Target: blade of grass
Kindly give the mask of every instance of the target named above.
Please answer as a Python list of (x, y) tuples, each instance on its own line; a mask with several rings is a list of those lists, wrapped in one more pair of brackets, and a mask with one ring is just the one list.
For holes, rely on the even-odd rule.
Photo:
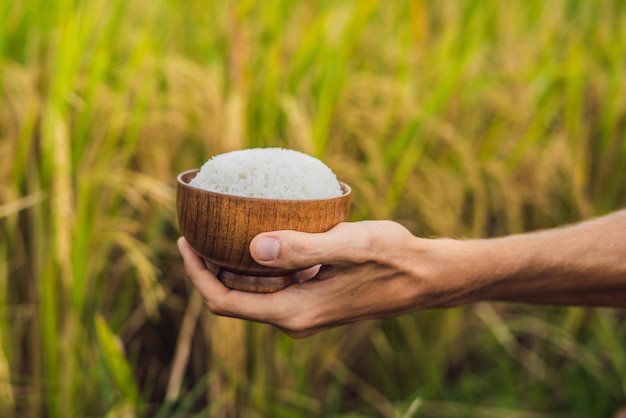
[[(11, 368), (9, 347), (10, 345), (7, 338), (11, 338), (11, 328), (9, 325), (8, 306), (9, 282), (9, 268), (7, 260), (8, 258), (8, 250), (6, 240), (3, 239), (0, 243), (0, 413), (8, 417), (13, 416), (13, 409), (15, 405), (15, 395), (11, 378)], [(0, 231), (0, 237), (4, 238), (4, 233)]]
[(131, 367), (128, 362), (122, 349), (121, 343), (101, 315), (97, 315), (94, 319), (100, 349), (102, 350), (102, 354), (112, 378), (123, 400), (133, 408), (137, 408), (139, 401), (139, 391), (135, 382)]

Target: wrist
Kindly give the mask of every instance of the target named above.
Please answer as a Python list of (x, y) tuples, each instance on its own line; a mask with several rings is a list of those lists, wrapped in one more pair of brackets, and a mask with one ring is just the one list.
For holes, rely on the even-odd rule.
[(418, 285), (417, 307), (442, 307), (462, 305), (484, 300), (495, 300), (531, 303), (600, 306), (624, 306), (626, 291), (626, 245), (622, 235), (626, 225), (626, 210), (612, 215), (563, 228), (526, 233), (497, 238), (466, 240), (440, 239), (431, 240), (416, 238), (416, 257), (412, 260)]
[(460, 240), (444, 238), (438, 239), (425, 239), (417, 238), (422, 255), (416, 263), (418, 272), (417, 276), (423, 278), (427, 292), (426, 301), (430, 307), (449, 307), (469, 304), (488, 299), (492, 297), (505, 274), (502, 268), (508, 264), (505, 260), (497, 260), (496, 248), (490, 248), (493, 244), (487, 240)]

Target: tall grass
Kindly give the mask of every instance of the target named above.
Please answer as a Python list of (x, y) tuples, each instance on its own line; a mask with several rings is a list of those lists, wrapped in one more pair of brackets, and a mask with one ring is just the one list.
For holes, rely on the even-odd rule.
[(253, 146), (289, 146), (323, 158), (354, 190), (353, 219), (396, 219), (421, 236), (485, 237), (559, 225), (621, 208), (626, 200), (625, 89), (626, 7), (619, 1), (394, 1), (295, 2), (286, 0), (225, 2), (30, 0), (0, 3), (0, 410), (3, 416), (192, 416), (438, 416), (606, 416), (626, 401), (626, 330), (621, 311), (483, 304), (454, 310), (421, 312), (384, 321), (366, 322), (295, 341), (268, 327), (208, 315), (191, 292), (173, 242), (178, 235), (173, 204), (174, 175), (219, 152)]

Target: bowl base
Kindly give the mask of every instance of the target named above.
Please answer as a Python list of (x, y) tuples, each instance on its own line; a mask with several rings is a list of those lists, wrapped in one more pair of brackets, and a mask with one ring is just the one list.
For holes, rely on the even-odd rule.
[(227, 287), (236, 290), (259, 293), (272, 293), (283, 289), (292, 284), (291, 276), (287, 275), (281, 276), (275, 276), (267, 277), (261, 276), (243, 275), (226, 270), (220, 269), (218, 273), (218, 279)]

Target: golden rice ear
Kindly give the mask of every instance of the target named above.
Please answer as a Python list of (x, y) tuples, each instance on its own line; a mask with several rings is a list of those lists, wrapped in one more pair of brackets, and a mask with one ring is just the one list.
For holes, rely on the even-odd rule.
[[(554, 225), (623, 207), (626, 182), (624, 135), (626, 78), (623, 74), (626, 27), (624, 1), (346, 1), (73, 1), (45, 2), (0, 0), (0, 315), (0, 416), (63, 416), (169, 415), (166, 403), (158, 413), (151, 409), (161, 403), (173, 336), (185, 309), (184, 269), (176, 249), (175, 175), (186, 167), (197, 167), (206, 155), (253, 146), (287, 145), (324, 159), (354, 191), (352, 219), (395, 219), (421, 235), (489, 236)], [(294, 343), (269, 327), (225, 319), (217, 327), (209, 315), (199, 317), (208, 332), (180, 338), (194, 343), (181, 394), (198, 394), (207, 380), (206, 402), (211, 416), (316, 416), (351, 412), (384, 416), (426, 414), (453, 416), (496, 413), (480, 406), (428, 400), (428, 393), (510, 406), (513, 414), (562, 405), (564, 414), (591, 410), (608, 417), (616, 400), (623, 399), (623, 380), (610, 370), (623, 371), (626, 360), (622, 314), (610, 310), (552, 309), (496, 307), (505, 324), (480, 322), (481, 316), (462, 309), (405, 316), (379, 324), (370, 320)], [(95, 337), (94, 311), (99, 311), (127, 348), (133, 377), (141, 380), (141, 405), (130, 405), (135, 397), (110, 371)], [(508, 361), (492, 361), (503, 349), (520, 354), (530, 347), (545, 360), (568, 363), (566, 379), (579, 385), (546, 384)], [(145, 313), (158, 310), (167, 315), (154, 322)], [(534, 387), (531, 395), (518, 392), (519, 384)], [(236, 323), (231, 340), (221, 337)], [(72, 236), (61, 236), (67, 226)]]

